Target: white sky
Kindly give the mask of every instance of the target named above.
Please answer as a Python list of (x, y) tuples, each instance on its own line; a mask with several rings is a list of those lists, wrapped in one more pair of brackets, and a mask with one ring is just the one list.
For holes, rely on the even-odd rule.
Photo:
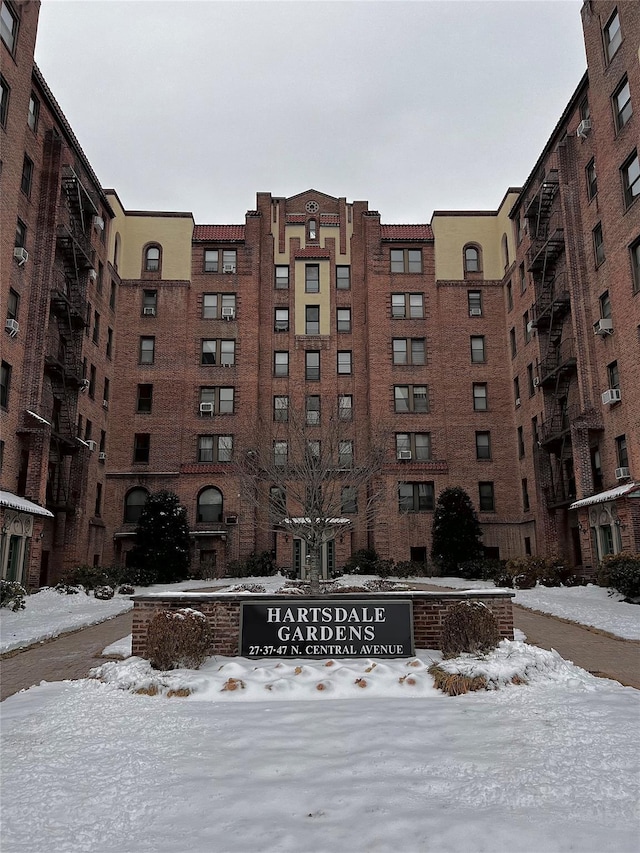
[(428, 222), (434, 209), (496, 209), (507, 187), (523, 184), (586, 68), (580, 16), (581, 0), (493, 0), (434, 2), (297, 2), (122, 0), (42, 0), (36, 59), (104, 187), (115, 187), (126, 209), (191, 210), (199, 223), (238, 223), (255, 204), (256, 191), (287, 197), (312, 187), (332, 195), (367, 200), (386, 222)]

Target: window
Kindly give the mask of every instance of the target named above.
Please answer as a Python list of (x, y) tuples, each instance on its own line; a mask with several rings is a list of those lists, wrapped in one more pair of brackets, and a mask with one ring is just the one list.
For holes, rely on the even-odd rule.
[(115, 310), (116, 300), (116, 283), (112, 279), (111, 283), (110, 292), (109, 306), (111, 310)]
[(495, 511), (494, 486), (493, 482), (479, 482), (479, 509), (482, 511)]
[(588, 98), (584, 97), (580, 103), (579, 108), (579, 112), (581, 120), (585, 120), (590, 118), (590, 108)]
[(476, 453), (476, 458), (479, 460), (491, 460), (491, 451), (490, 432), (486, 431), (477, 432), (475, 433)]
[(517, 406), (519, 406), (521, 402), (520, 392), (519, 377), (516, 376), (513, 381), (513, 385), (515, 404)]
[(622, 175), (623, 189), (625, 208), (628, 208), (640, 194), (640, 164), (636, 150), (631, 157), (626, 161), (621, 170)]
[(136, 433), (134, 437), (134, 444), (133, 463), (148, 464), (150, 455), (150, 433)]
[(15, 240), (14, 245), (17, 249), (21, 247), (26, 248), (27, 230), (26, 226), (23, 221), (17, 218)]
[(113, 329), (109, 327), (107, 334), (106, 355), (108, 359), (112, 359), (113, 343)]
[(615, 440), (616, 444), (616, 451), (617, 467), (629, 467), (629, 463), (627, 447), (626, 434), (618, 436)]
[(109, 378), (105, 377), (103, 385), (103, 404), (104, 402), (108, 403), (110, 398), (110, 382)]
[(527, 290), (527, 283), (525, 269), (524, 264), (521, 264), (519, 268), (520, 288), (520, 292), (523, 293)]
[(200, 387), (200, 403), (208, 403), (213, 405), (213, 412), (219, 415), (234, 413), (234, 403), (235, 389), (232, 387)]
[(138, 384), (137, 389), (137, 396), (136, 411), (139, 413), (150, 413), (152, 410), (153, 386), (152, 384)]
[(305, 379), (309, 381), (316, 381), (320, 379), (320, 351), (305, 351)]
[(274, 408), (273, 409), (273, 420), (276, 422), (287, 422), (289, 417), (289, 397), (285, 395), (281, 396), (274, 396), (273, 401)]
[(155, 316), (157, 311), (157, 290), (150, 290), (144, 289), (143, 293), (142, 314), (146, 316)]
[(336, 289), (350, 290), (350, 266), (336, 266)]
[(223, 501), (223, 496), (219, 489), (212, 487), (207, 487), (200, 492), (197, 501), (197, 522), (202, 523), (218, 523), (222, 521)]
[(625, 77), (614, 93), (613, 98), (613, 106), (616, 130), (619, 131), (624, 127), (629, 120), (632, 114), (632, 109), (629, 84), (628, 79)]
[(25, 154), (23, 161), (23, 165), (21, 179), (21, 190), (26, 196), (30, 196), (32, 187), (33, 171), (34, 165), (32, 160)]
[(467, 295), (468, 297), (468, 310), (469, 316), (482, 316), (483, 311), (482, 306), (482, 295), (481, 291), (468, 291)]
[(223, 366), (231, 366), (235, 364), (235, 340), (202, 339), (201, 344), (201, 364), (206, 365), (214, 365), (219, 364)]
[(521, 483), (522, 497), (523, 511), (529, 511), (530, 507), (530, 503), (528, 491), (528, 483), (527, 478), (522, 478)]
[(321, 408), (321, 399), (319, 395), (307, 395), (305, 402), (306, 423), (309, 425), (318, 425), (320, 422)]
[(316, 305), (307, 305), (305, 308), (305, 335), (318, 335), (320, 332), (320, 308)]
[(519, 426), (517, 429), (517, 434), (518, 454), (519, 458), (523, 458), (525, 455), (525, 447), (524, 440), (523, 427)]
[[(97, 292), (101, 294), (103, 291), (104, 266), (101, 262), (100, 262), (98, 262), (98, 266), (97, 281), (96, 286)], [(101, 233), (104, 234), (105, 232), (104, 228)]]
[(601, 223), (598, 223), (592, 232), (594, 256), (596, 266), (599, 266), (605, 259), (605, 255), (603, 237), (602, 227)]
[(287, 377), (289, 373), (289, 355), (288, 351), (274, 351), (274, 377)]
[(91, 302), (87, 302), (85, 309), (85, 336), (89, 337), (91, 322), (92, 306)]
[(87, 419), (85, 426), (84, 440), (87, 441), (91, 440), (92, 436), (92, 421), (89, 419)]
[(424, 295), (421, 293), (397, 293), (391, 295), (391, 314), (392, 318), (424, 318)]
[(233, 449), (233, 436), (227, 435), (202, 435), (198, 437), (198, 462), (219, 463), (227, 463), (232, 461)]
[(102, 490), (103, 488), (101, 483), (96, 483), (96, 491), (94, 512), (94, 516), (99, 518), (101, 516), (102, 494)]
[(337, 356), (337, 373), (340, 375), (350, 375), (352, 372), (352, 351), (338, 351)]
[(219, 254), (217, 249), (208, 249), (204, 251), (204, 273), (217, 273), (218, 271)]
[(5, 128), (8, 112), (10, 89), (5, 79), (0, 74), (0, 125)]
[(12, 55), (15, 49), (18, 27), (18, 19), (7, 3), (3, 1), (0, 10), (0, 36)]
[(517, 347), (515, 327), (512, 327), (509, 332), (509, 337), (511, 357), (512, 359), (516, 357), (517, 351)]
[(89, 381), (88, 396), (93, 400), (95, 396), (96, 374), (96, 367), (92, 364), (90, 367)]
[(429, 411), (428, 387), (424, 385), (398, 385), (394, 387), (394, 407), (396, 413), (410, 412), (425, 413)]
[(597, 177), (595, 167), (595, 161), (593, 158), (588, 164), (586, 168), (587, 193), (589, 200), (593, 199), (597, 193)]
[(525, 311), (523, 318), (523, 330), (525, 345), (529, 343), (532, 337), (532, 326), (530, 325), (529, 312)]
[(153, 364), (155, 357), (155, 337), (140, 337), (139, 362), (141, 364)]
[(486, 411), (488, 408), (487, 387), (487, 383), (474, 383), (472, 387), (473, 391), (473, 407), (475, 411)]
[(357, 489), (353, 486), (346, 486), (341, 489), (341, 512), (344, 514), (355, 514), (358, 512), (357, 505)]
[(471, 344), (471, 363), (481, 363), (485, 362), (485, 340), (484, 336), (471, 336), (470, 340)]
[(222, 273), (236, 273), (237, 269), (237, 251), (224, 249), (222, 252)]
[(411, 339), (393, 339), (392, 343), (393, 357), (393, 364), (398, 365), (425, 365), (425, 338), (413, 338)]
[(390, 269), (391, 273), (422, 273), (422, 253), (420, 249), (390, 249)]
[(271, 486), (269, 493), (269, 510), (272, 521), (280, 521), (286, 514), (286, 490), (279, 486)]
[(17, 320), (19, 312), (19, 304), (20, 298), (18, 293), (11, 288), (7, 300), (7, 319), (12, 319)]
[(465, 273), (473, 273), (481, 271), (480, 250), (475, 246), (469, 246), (464, 247), (464, 269)]
[(146, 489), (142, 488), (134, 488), (128, 492), (125, 498), (124, 505), (124, 515), (123, 519), (124, 523), (137, 524), (148, 497), (148, 493)]
[(513, 298), (512, 283), (510, 280), (507, 284), (507, 308), (510, 312), (513, 308)]
[(100, 327), (100, 315), (98, 311), (94, 311), (94, 320), (93, 335), (92, 337), (93, 343), (97, 344), (99, 343)]
[(616, 9), (609, 20), (604, 29), (604, 42), (607, 60), (610, 61), (618, 50), (622, 40), (619, 15)]
[(277, 332), (285, 332), (289, 331), (289, 308), (276, 308), (274, 318), (274, 330)]
[(427, 461), (431, 459), (431, 437), (430, 433), (396, 433), (395, 439), (396, 445), (396, 459), (412, 459), (418, 461)]
[(288, 459), (288, 441), (274, 441), (273, 445), (274, 457), (274, 466), (286, 466)]
[(399, 512), (415, 512), (432, 511), (434, 508), (434, 482), (398, 482), (398, 490)]
[(338, 464), (340, 468), (350, 468), (353, 464), (353, 440), (340, 440), (338, 443)]
[(160, 260), (161, 254), (159, 246), (149, 246), (145, 252), (144, 270), (148, 272), (156, 272), (160, 270)]
[(351, 332), (351, 308), (337, 308), (337, 332)]
[(630, 252), (632, 272), (633, 290), (634, 293), (640, 292), (640, 237), (630, 246)]
[(106, 446), (106, 431), (101, 429), (100, 434), (99, 451), (101, 452), (105, 452)]
[(341, 421), (351, 421), (353, 418), (353, 399), (352, 395), (339, 395), (338, 400), (338, 416)]
[(617, 360), (615, 360), (608, 364), (607, 368), (608, 388), (613, 389), (620, 389), (619, 370)]
[(313, 218), (308, 220), (307, 225), (307, 239), (314, 241), (317, 239), (317, 220)]
[(289, 267), (282, 265), (277, 265), (275, 268), (275, 289), (289, 289)]
[(610, 319), (612, 315), (611, 307), (611, 303), (610, 296), (608, 291), (604, 291), (599, 298), (599, 314), (600, 318)]
[(305, 291), (311, 293), (315, 293), (319, 292), (319, 265), (315, 264), (316, 265), (307, 264), (305, 267)]
[(530, 397), (535, 394), (536, 386), (534, 383), (534, 368), (533, 363), (529, 363), (527, 366), (528, 388)]
[(33, 92), (31, 92), (28, 109), (28, 125), (33, 132), (37, 131), (39, 115), (40, 104), (38, 99)]
[(0, 379), (0, 406), (4, 409), (8, 409), (8, 402), (12, 369), (11, 365), (4, 361), (1, 362)]

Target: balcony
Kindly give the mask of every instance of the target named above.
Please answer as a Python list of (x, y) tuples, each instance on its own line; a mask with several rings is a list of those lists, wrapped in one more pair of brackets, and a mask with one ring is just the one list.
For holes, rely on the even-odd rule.
[(572, 336), (555, 343), (551, 343), (547, 352), (540, 363), (538, 371), (541, 386), (546, 386), (555, 380), (559, 374), (570, 372), (576, 369), (577, 363), (575, 340)]
[(535, 219), (539, 220), (544, 218), (549, 211), (559, 188), (559, 177), (557, 169), (551, 169), (547, 173), (533, 196), (528, 203), (525, 209), (525, 217), (530, 220)]
[(556, 211), (550, 218), (547, 227), (543, 229), (543, 236), (532, 239), (532, 243), (526, 254), (527, 268), (530, 272), (541, 272), (545, 274), (552, 270), (557, 260), (564, 251), (564, 228), (560, 212)]
[(559, 275), (542, 283), (539, 290), (539, 295), (532, 308), (531, 322), (533, 327), (543, 331), (548, 329), (565, 316), (571, 310), (570, 294), (567, 288), (566, 274), (564, 272)]
[(570, 407), (556, 413), (542, 423), (539, 429), (539, 433), (541, 445), (550, 452), (561, 443), (570, 433), (571, 424), (578, 415), (578, 409), (575, 407)]

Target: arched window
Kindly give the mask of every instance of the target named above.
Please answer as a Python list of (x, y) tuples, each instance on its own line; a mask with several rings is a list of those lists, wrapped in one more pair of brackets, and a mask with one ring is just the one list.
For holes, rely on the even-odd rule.
[(148, 491), (141, 487), (137, 487), (130, 490), (125, 497), (124, 508), (124, 523), (137, 523), (141, 514), (148, 497)]
[(222, 522), (223, 497), (221, 491), (214, 487), (207, 487), (198, 494), (197, 509), (197, 522)]
[(156, 272), (160, 270), (161, 250), (158, 245), (151, 245), (146, 248), (144, 256), (144, 270), (148, 272)]
[(504, 265), (505, 269), (509, 266), (510, 260), (509, 262), (509, 257), (508, 240), (505, 232), (502, 237), (502, 248)]
[(481, 271), (481, 255), (479, 247), (475, 245), (468, 245), (464, 247), (464, 269), (465, 273), (473, 273)]

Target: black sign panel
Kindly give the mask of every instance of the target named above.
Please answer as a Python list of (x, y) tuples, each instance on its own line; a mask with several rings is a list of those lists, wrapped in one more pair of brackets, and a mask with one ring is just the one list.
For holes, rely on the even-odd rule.
[(410, 600), (384, 600), (349, 599), (345, 600), (282, 599), (241, 603), (241, 632), (240, 655), (247, 657), (291, 657), (314, 658), (337, 657), (404, 657), (413, 655), (412, 608)]

